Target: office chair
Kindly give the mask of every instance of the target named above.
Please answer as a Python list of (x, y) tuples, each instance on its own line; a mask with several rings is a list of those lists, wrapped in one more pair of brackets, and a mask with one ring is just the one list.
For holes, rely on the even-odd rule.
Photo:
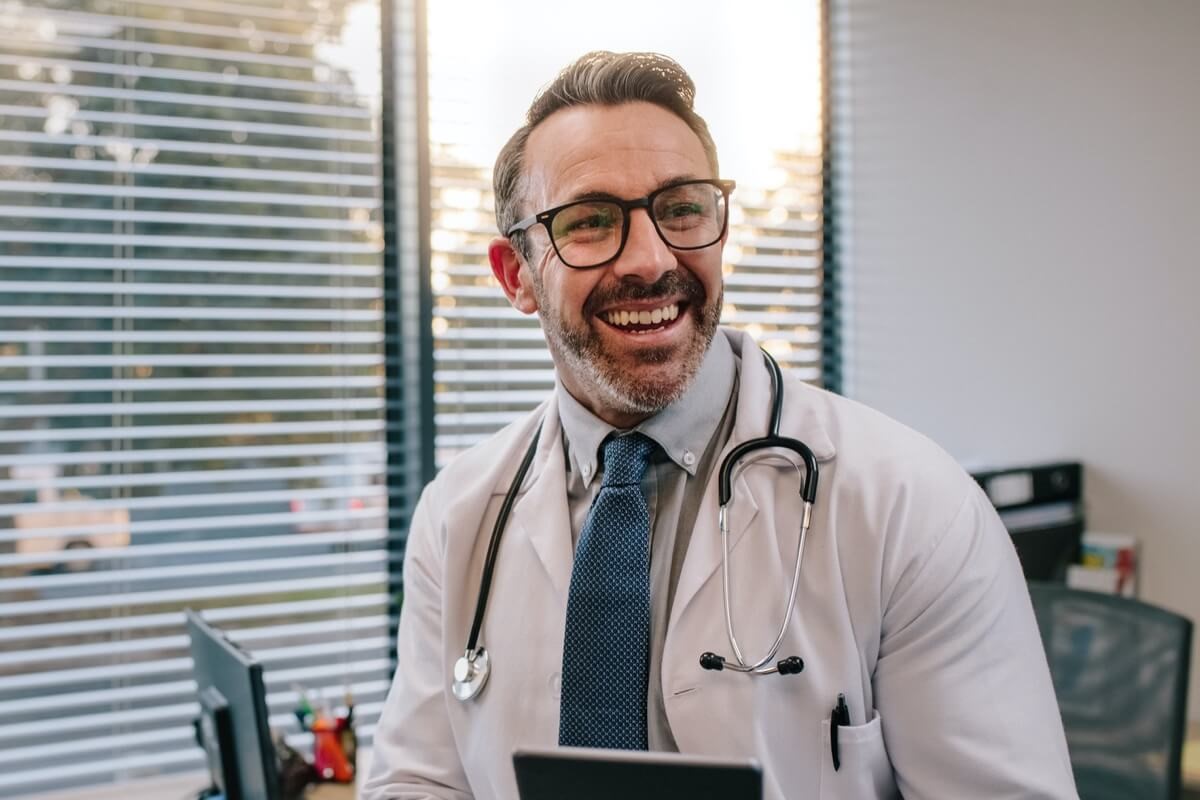
[(1186, 735), (1186, 703), (1193, 622), (1174, 613), (1128, 598), (1069, 588), (1060, 584), (1030, 582), (1029, 586), (1066, 733), (1071, 760), (1081, 800), (1176, 800), (1180, 797), (1182, 748)]

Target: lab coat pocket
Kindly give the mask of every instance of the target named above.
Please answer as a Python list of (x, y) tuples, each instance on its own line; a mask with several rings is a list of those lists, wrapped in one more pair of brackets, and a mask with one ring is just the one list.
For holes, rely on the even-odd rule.
[(830, 719), (822, 720), (822, 737), (821, 774), (819, 798), (823, 800), (868, 800), (898, 798), (899, 794), (882, 735), (881, 716), (874, 710), (872, 718), (868, 724), (857, 726), (841, 726), (838, 731), (839, 770), (834, 769), (832, 757)]

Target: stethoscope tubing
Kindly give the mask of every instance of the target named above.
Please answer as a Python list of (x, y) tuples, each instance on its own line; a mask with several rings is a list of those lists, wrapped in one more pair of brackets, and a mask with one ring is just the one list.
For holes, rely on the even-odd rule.
[(733, 602), (730, 590), (729, 564), (730, 560), (728, 537), (727, 504), (719, 508), (719, 523), (723, 548), (722, 571), (722, 582), (725, 618), (729, 642), (737, 660), (737, 665), (725, 661), (724, 668), (742, 672), (754, 672), (760, 674), (770, 674), (778, 671), (776, 664), (764, 669), (775, 657), (784, 639), (792, 611), (795, 607), (806, 539), (810, 525), (812, 504), (805, 500), (803, 515), (794, 566), (785, 613), (773, 644), (762, 658), (755, 660), (753, 664), (748, 663), (737, 640), (733, 620)]
[(478, 639), (485, 613), (499, 547), (511, 510), (535, 455), (544, 419), (537, 428), (506, 494), (493, 527), (485, 560), (475, 612), (466, 647), (466, 658), (476, 650)]
[[(797, 595), (803, 555), (818, 483), (818, 469), (815, 457), (809, 448), (801, 441), (779, 435), (783, 396), (782, 373), (776, 361), (767, 351), (763, 350), (764, 358), (770, 370), (774, 392), (768, 436), (744, 441), (731, 450), (721, 464), (718, 489), (719, 521), (723, 549), (722, 568), (722, 585), (727, 635), (737, 663), (732, 663), (710, 653), (723, 669), (769, 675), (780, 670), (777, 665), (766, 667), (776, 656), (785, 636)], [(735, 469), (747, 455), (755, 451), (779, 448), (792, 450), (803, 460), (805, 467), (800, 493), (804, 502), (803, 515), (786, 610), (774, 642), (763, 657), (749, 664), (737, 640), (734, 627), (729, 572), (728, 515), (727, 511), (732, 498), (732, 480)]]
[[(800, 440), (778, 436), (784, 391), (781, 371), (773, 356), (762, 350), (771, 374), (773, 398), (768, 435), (741, 443), (730, 451), (720, 465), (718, 490), (719, 518), (723, 549), (722, 578), (727, 633), (737, 661), (732, 663), (712, 653), (704, 653), (699, 661), (705, 669), (724, 669), (753, 674), (794, 674), (803, 670), (803, 661), (794, 656), (767, 667), (781, 645), (795, 605), (805, 544), (816, 494), (818, 469), (816, 460), (810, 449)], [(804, 501), (803, 517), (787, 607), (780, 629), (769, 652), (752, 664), (747, 663), (734, 633), (732, 606), (729, 589), (728, 507), (732, 496), (732, 476), (740, 461), (751, 452), (769, 448), (785, 448), (797, 453), (804, 462), (805, 472), (800, 493)], [(487, 605), (500, 543), (510, 514), (534, 457), (544, 422), (544, 418), (536, 430), (506, 494), (494, 524), (485, 558), (473, 620), (463, 657), (457, 660), (453, 673), (453, 692), (459, 700), (466, 701), (478, 695), (482, 690), (490, 673), (490, 657), (478, 641)]]
[(492, 531), (481, 577), (475, 612), (464, 655), (455, 661), (452, 677), (452, 692), (459, 700), (464, 702), (477, 696), (484, 688), (490, 675), (490, 657), (485, 648), (478, 646), (478, 639), (485, 614), (498, 551), (508, 518), (535, 455), (544, 419), (536, 429), (502, 503)]

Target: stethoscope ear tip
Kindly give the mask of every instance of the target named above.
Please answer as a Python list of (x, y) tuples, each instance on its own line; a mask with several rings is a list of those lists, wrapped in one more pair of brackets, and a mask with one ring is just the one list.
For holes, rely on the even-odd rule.
[(804, 670), (804, 662), (799, 656), (792, 656), (782, 660), (777, 663), (777, 668), (780, 675), (794, 674), (798, 674)]
[(711, 670), (720, 671), (724, 669), (725, 665), (725, 659), (717, 654), (710, 652), (705, 652), (700, 657), (699, 662), (701, 667), (706, 670)]

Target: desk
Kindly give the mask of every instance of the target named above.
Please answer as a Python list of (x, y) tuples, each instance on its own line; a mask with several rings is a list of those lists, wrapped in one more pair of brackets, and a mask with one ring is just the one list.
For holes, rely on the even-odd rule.
[[(158, 777), (132, 780), (96, 788), (80, 789), (27, 796), (29, 800), (165, 800), (194, 796), (200, 789), (208, 784), (209, 776), (203, 770)], [(356, 784), (323, 784), (310, 786), (304, 800), (357, 800)], [(365, 774), (370, 765), (371, 749), (359, 747), (356, 767), (358, 775)]]
[(1200, 791), (1200, 721), (1195, 721), (1189, 724), (1188, 736), (1184, 746), (1182, 769), (1182, 784), (1188, 789)]
[[(205, 773), (197, 772), (158, 778), (133, 781), (99, 789), (78, 790), (36, 796), (30, 800), (161, 800), (165, 798), (181, 798), (203, 785), (207, 777)], [(1184, 749), (1182, 771), (1182, 782), (1189, 795), (1200, 794), (1200, 721), (1191, 723)], [(321, 784), (310, 788), (305, 800), (355, 800), (356, 794), (353, 785)]]
[[(81, 789), (30, 796), (29, 800), (165, 800), (193, 796), (207, 781), (207, 774), (202, 772), (192, 772), (154, 778), (134, 780), (100, 788)], [(305, 796), (305, 800), (356, 800), (356, 790), (353, 784), (319, 784), (311, 787)]]

